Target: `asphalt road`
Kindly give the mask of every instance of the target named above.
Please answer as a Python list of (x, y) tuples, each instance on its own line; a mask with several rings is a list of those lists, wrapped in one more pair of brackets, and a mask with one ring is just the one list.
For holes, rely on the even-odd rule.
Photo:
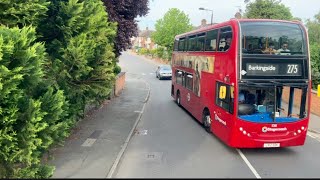
[(156, 64), (141, 57), (127, 53), (123, 53), (119, 63), (123, 71), (133, 75), (140, 76), (149, 84), (150, 90), (150, 96), (142, 114), (140, 121), (137, 127), (138, 132), (131, 139), (122, 157), (115, 173), (113, 177), (118, 178), (230, 178), (320, 178), (320, 142), (316, 136), (308, 136), (305, 145), (300, 147), (279, 148), (273, 149), (240, 149), (230, 148), (222, 143), (218, 138), (211, 134), (208, 134), (196, 120), (187, 112), (184, 109), (177, 106), (170, 94), (171, 80), (160, 80), (155, 77)]

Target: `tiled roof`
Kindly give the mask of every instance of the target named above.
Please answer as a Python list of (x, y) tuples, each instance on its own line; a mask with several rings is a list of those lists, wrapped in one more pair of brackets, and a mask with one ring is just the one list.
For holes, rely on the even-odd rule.
[(139, 37), (146, 37), (146, 38), (150, 37), (152, 32), (155, 32), (151, 30), (141, 30), (143, 31), (139, 32)]

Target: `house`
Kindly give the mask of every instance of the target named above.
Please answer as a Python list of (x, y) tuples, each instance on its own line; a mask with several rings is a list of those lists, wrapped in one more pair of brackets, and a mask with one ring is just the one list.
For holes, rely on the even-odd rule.
[(202, 19), (201, 22), (201, 24), (200, 25), (193, 28), (194, 30), (197, 29), (199, 29), (210, 25), (212, 24), (207, 24), (207, 23), (206, 19)]
[(138, 34), (138, 36), (136, 37), (132, 37), (131, 39), (132, 47), (136, 48), (140, 48), (153, 49), (157, 47), (157, 45), (151, 40), (151, 36), (152, 32), (154, 32), (153, 30), (149, 30), (147, 26), (146, 29), (141, 31), (139, 29)]

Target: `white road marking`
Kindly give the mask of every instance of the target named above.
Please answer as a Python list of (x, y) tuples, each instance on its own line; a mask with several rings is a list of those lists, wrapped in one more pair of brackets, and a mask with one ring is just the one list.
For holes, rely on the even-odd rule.
[(144, 73), (142, 73), (142, 75), (147, 75)]
[(315, 139), (316, 137), (308, 133), (307, 134), (308, 136)]
[(316, 133), (308, 131), (307, 134), (308, 136), (320, 142), (320, 135)]
[(141, 113), (141, 111), (133, 111), (136, 113)]
[(236, 149), (242, 158), (250, 169), (255, 176), (256, 178), (261, 179), (261, 177), (251, 164), (245, 156), (241, 151), (242, 150)]

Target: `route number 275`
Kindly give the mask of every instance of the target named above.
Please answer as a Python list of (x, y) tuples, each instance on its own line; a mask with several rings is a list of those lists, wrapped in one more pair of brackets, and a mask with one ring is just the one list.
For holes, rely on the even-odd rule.
[(287, 74), (294, 74), (298, 73), (298, 65), (296, 64), (288, 64), (287, 69)]

